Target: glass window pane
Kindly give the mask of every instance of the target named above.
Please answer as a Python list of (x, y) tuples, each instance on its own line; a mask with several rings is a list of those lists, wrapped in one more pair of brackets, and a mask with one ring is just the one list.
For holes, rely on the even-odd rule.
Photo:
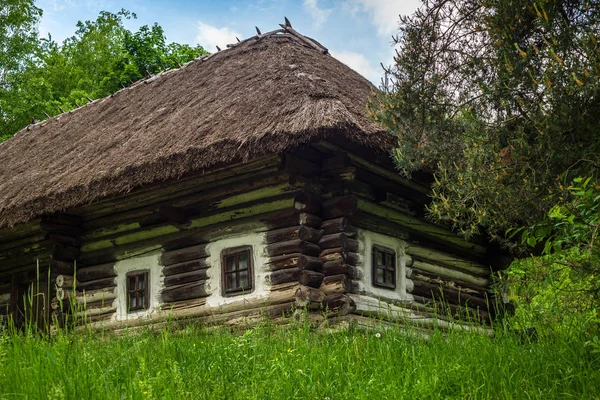
[(235, 263), (236, 259), (235, 255), (230, 255), (225, 258), (226, 262), (225, 263), (225, 270), (226, 272), (233, 271), (236, 269)]
[(147, 274), (142, 273), (141, 275), (140, 273), (138, 280), (138, 284), (137, 289), (144, 289), (145, 287), (145, 275)]
[(393, 272), (389, 270), (387, 270), (386, 273), (386, 278), (385, 282), (391, 284), (393, 283)]
[(244, 251), (244, 252), (239, 254), (238, 259), (238, 269), (240, 270), (244, 270), (248, 268), (248, 252)]
[(387, 253), (386, 256), (386, 265), (389, 266), (393, 266), (394, 264), (394, 255), (391, 253)]
[(247, 268), (246, 270), (244, 270), (240, 271), (239, 276), (240, 282), (240, 287), (245, 289), (249, 288), (249, 276)]
[(378, 266), (382, 265), (384, 264), (383, 259), (383, 253), (381, 251), (377, 250), (375, 250), (376, 254), (376, 262)]
[(129, 308), (131, 309), (135, 309), (137, 305), (135, 296), (131, 295), (130, 297), (129, 295)]
[(383, 283), (384, 281), (384, 270), (380, 268), (377, 268), (376, 273), (376, 283)]
[(234, 290), (237, 288), (236, 281), (236, 274), (234, 273), (228, 273), (230, 274), (226, 274), (226, 290)]

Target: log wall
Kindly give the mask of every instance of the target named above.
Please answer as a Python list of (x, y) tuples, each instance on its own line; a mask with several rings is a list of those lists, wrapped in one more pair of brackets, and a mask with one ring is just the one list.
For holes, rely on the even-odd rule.
[[(329, 322), (343, 318), (373, 316), (373, 300), (360, 291), (364, 280), (364, 248), (359, 233), (362, 229), (402, 240), (405, 245), (404, 263), (407, 295), (414, 300), (411, 305), (390, 300), (388, 304), (432, 317), (442, 303), (455, 315), (463, 315), (468, 310), (475, 310), (482, 319), (490, 319), (489, 269), (487, 249), (480, 244), (466, 242), (445, 229), (426, 221), (422, 216), (428, 190), (425, 184), (400, 178), (385, 162), (330, 142), (320, 142), (281, 156), (270, 156), (244, 163), (214, 168), (208, 172), (181, 178), (176, 182), (152, 185), (112, 199), (107, 199), (71, 210), (66, 214), (47, 217), (13, 229), (0, 231), (0, 237), (7, 239), (0, 244), (0, 314), (14, 312), (14, 274), (28, 271), (40, 260), (50, 265), (52, 319), (63, 324), (70, 321), (114, 328), (160, 322), (174, 318), (191, 318), (222, 323), (257, 318), (265, 313), (285, 319), (302, 311)], [(218, 288), (210, 287), (210, 277), (219, 272), (209, 264), (211, 243), (244, 234), (261, 235), (266, 260), (264, 282), (270, 290), (261, 297), (236, 296), (216, 307), (208, 301)], [(159, 263), (149, 271), (160, 274), (159, 308), (142, 319), (117, 321), (117, 263), (155, 254)]]
[[(489, 281), (491, 273), (488, 249), (480, 244), (466, 241), (444, 228), (429, 222), (424, 218), (424, 206), (427, 202), (428, 187), (416, 181), (406, 181), (394, 171), (388, 160), (378, 162), (374, 155), (349, 151), (338, 144), (322, 142), (314, 146), (327, 155), (322, 163), (322, 175), (324, 203), (322, 228), (324, 235), (322, 258), (325, 277), (322, 288), (325, 292), (332, 291), (326, 304), (345, 296), (343, 312), (337, 314), (337, 319), (346, 314), (389, 318), (389, 307), (394, 307), (423, 314), (418, 317), (403, 320), (410, 322), (424, 315), (430, 318), (444, 318), (449, 314), (489, 321), (494, 299), (489, 290)], [(383, 298), (370, 297), (360, 290), (371, 283), (364, 281), (364, 257), (370, 257), (370, 249), (355, 250), (360, 242), (355, 240), (357, 229), (392, 237), (402, 242), (405, 253), (401, 258), (404, 264), (405, 301)], [(375, 303), (379, 304), (379, 311), (375, 313)]]

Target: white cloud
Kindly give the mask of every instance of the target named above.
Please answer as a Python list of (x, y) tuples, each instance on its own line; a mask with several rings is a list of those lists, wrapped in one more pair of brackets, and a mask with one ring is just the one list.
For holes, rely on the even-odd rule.
[(348, 51), (332, 51), (331, 54), (337, 59), (356, 71), (369, 80), (377, 87), (380, 83), (380, 79), (382, 75), (382, 71), (378, 68), (373, 66), (369, 60), (362, 54)]
[(212, 52), (216, 51), (216, 46), (218, 46), (222, 49), (225, 49), (227, 44), (237, 43), (236, 36), (241, 38), (241, 34), (236, 31), (226, 27), (219, 28), (212, 26), (200, 21), (198, 24), (198, 31), (196, 38), (197, 43), (199, 44), (209, 51)]
[(313, 19), (313, 23), (315, 27), (319, 27), (326, 22), (332, 10), (330, 9), (325, 9), (319, 8), (317, 0), (303, 0), (303, 6), (311, 15)]
[(378, 35), (383, 36), (388, 36), (397, 33), (399, 19), (399, 15), (408, 15), (413, 13), (421, 4), (421, 0), (348, 0), (350, 6), (354, 12), (359, 11), (364, 11), (369, 13), (373, 23), (377, 28)]

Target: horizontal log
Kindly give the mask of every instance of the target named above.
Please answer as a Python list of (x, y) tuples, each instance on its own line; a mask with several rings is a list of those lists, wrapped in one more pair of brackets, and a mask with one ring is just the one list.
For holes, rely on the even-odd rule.
[(160, 297), (162, 301), (166, 303), (191, 299), (208, 296), (209, 294), (206, 289), (205, 280), (200, 282), (195, 282), (183, 284), (162, 289), (160, 293)]
[(405, 275), (412, 280), (416, 280), (433, 284), (460, 291), (472, 295), (483, 298), (487, 297), (487, 291), (483, 288), (464, 282), (456, 280), (442, 278), (437, 275), (413, 268)]
[(0, 232), (0, 237), (4, 238), (0, 245), (0, 254), (6, 251), (12, 251), (25, 247), (30, 247), (44, 241), (46, 237), (46, 234), (40, 231), (30, 235), (23, 237), (17, 237), (12, 240), (5, 239), (4, 237)]
[(486, 248), (475, 243), (468, 242), (451, 231), (440, 226), (419, 218), (406, 214), (394, 209), (363, 199), (358, 199), (358, 209), (362, 211), (397, 224), (408, 231), (432, 241), (450, 247), (455, 247), (461, 249), (461, 251), (468, 251), (482, 256), (486, 253)]
[(73, 276), (71, 275), (67, 275), (61, 274), (56, 277), (55, 282), (57, 287), (62, 288), (71, 288), (74, 286), (75, 280)]
[(410, 294), (431, 298), (437, 301), (446, 302), (463, 306), (467, 306), (475, 309), (479, 308), (488, 312), (488, 301), (479, 297), (468, 294), (457, 290), (444, 287), (437, 284), (433, 284), (417, 280), (413, 280), (413, 287)]
[(415, 216), (418, 214), (414, 211), (417, 207), (413, 202), (409, 200), (392, 193), (386, 192), (383, 201), (380, 203), (386, 206), (398, 209), (400, 211), (409, 215)]
[(356, 310), (356, 306), (354, 302), (348, 295), (344, 294), (334, 294), (326, 296), (324, 302), (323, 302), (326, 309), (331, 313), (335, 313), (342, 316), (350, 314)]
[(273, 271), (277, 271), (282, 269), (286, 269), (294, 267), (298, 267), (299, 263), (300, 263), (300, 259), (303, 255), (299, 253), (290, 253), (292, 254), (287, 254), (279, 256), (271, 257), (268, 263), (265, 265), (268, 270)]
[[(185, 224), (160, 223), (152, 222), (147, 224), (135, 223), (128, 224), (118, 232), (108, 236), (104, 236), (100, 239), (88, 238), (81, 247), (82, 251), (86, 253), (128, 245), (133, 245), (149, 241), (150, 243), (165, 242), (176, 238), (190, 236), (191, 232), (205, 227), (224, 226), (230, 227), (237, 225), (234, 221), (245, 219), (254, 219), (257, 223), (269, 213), (274, 213), (291, 207), (291, 199), (296, 192), (289, 193), (284, 190), (284, 193), (266, 198), (260, 198), (244, 204), (244, 206), (233, 206), (222, 208), (206, 208), (206, 205), (199, 205), (197, 212), (191, 212), (195, 215)], [(184, 259), (179, 261), (165, 261), (165, 265), (189, 260)], [(246, 198), (251, 194), (245, 193), (242, 197)], [(214, 235), (210, 235), (209, 240), (214, 240)]]
[(300, 225), (306, 225), (313, 228), (318, 229), (320, 228), (322, 222), (321, 218), (313, 214), (307, 213), (300, 213), (298, 217), (298, 221)]
[(321, 307), (322, 303), (325, 299), (325, 294), (322, 290), (315, 288), (304, 286), (300, 286), (295, 292), (295, 304), (300, 307), (305, 307), (313, 309), (317, 309)]
[(322, 272), (323, 272), (325, 276), (330, 276), (335, 275), (344, 274), (353, 279), (362, 279), (362, 274), (359, 269), (355, 266), (350, 265), (345, 263), (343, 259), (338, 259), (340, 260), (329, 261), (323, 264)]
[(324, 293), (328, 295), (333, 294), (343, 294), (349, 292), (352, 284), (350, 279), (344, 274), (339, 274), (341, 275), (325, 276), (323, 280), (320, 288)]
[(36, 249), (22, 248), (17, 249), (14, 254), (10, 254), (6, 253), (0, 254), (0, 264), (5, 272), (6, 271), (17, 272), (13, 270), (17, 270), (20, 271), (25, 268), (35, 268), (36, 265), (46, 266), (52, 261), (52, 248), (47, 247), (48, 242)]
[(47, 233), (67, 235), (67, 236), (78, 237), (83, 233), (83, 229), (77, 226), (71, 225), (67, 225), (54, 222), (50, 221), (42, 221), (40, 224), (42, 230)]
[(310, 227), (305, 225), (298, 226), (274, 230), (266, 232), (266, 242), (270, 244), (278, 242), (283, 242), (291, 240), (298, 239), (309, 242), (318, 243), (322, 235), (321, 231)]
[(3, 293), (1, 294), (0, 295), (0, 304), (9, 303), (11, 299), (11, 294), (9, 293)]
[(174, 311), (190, 309), (195, 307), (202, 306), (206, 304), (207, 298), (203, 297), (204, 298), (199, 298), (165, 303), (161, 305), (161, 310)]
[(448, 321), (430, 312), (419, 312), (403, 306), (385, 302), (380, 299), (363, 295), (349, 294), (348, 296), (353, 300), (356, 305), (356, 313), (360, 315), (385, 319), (394, 321), (398, 321), (410, 325), (427, 328), (439, 328), (445, 330), (449, 330), (453, 329), (465, 331), (470, 331), (489, 335), (493, 335), (492, 331), (479, 325), (470, 325), (466, 323), (454, 322)]
[[(210, 326), (214, 326), (218, 325), (223, 326), (232, 327), (236, 329), (248, 329), (257, 326), (264, 325), (266, 319), (270, 323), (286, 323), (293, 311), (292, 303), (282, 303), (284, 304), (268, 305), (258, 308), (253, 308), (226, 313), (221, 313), (204, 316), (193, 319), (199, 323)], [(179, 324), (186, 324), (182, 320)]]
[[(448, 278), (457, 281), (461, 281), (478, 288), (485, 289), (489, 288), (490, 280), (486, 278), (470, 274), (465, 272), (450, 268), (448, 268), (430, 263), (416, 260), (411, 263), (413, 265), (407, 265), (407, 267), (411, 267), (417, 270), (425, 271), (425, 272), (436, 275), (443, 278)], [(407, 273), (410, 271), (407, 268)]]
[(333, 219), (341, 217), (353, 215), (357, 208), (357, 204), (358, 204), (356, 196), (352, 195), (347, 196), (334, 198), (326, 200), (323, 203), (321, 215), (326, 220)]
[(223, 182), (236, 181), (243, 181), (249, 178), (256, 177), (258, 171), (276, 171), (282, 162), (280, 155), (270, 156), (261, 158), (244, 163), (239, 163), (234, 165), (228, 164), (221, 167), (199, 172), (186, 177), (179, 178), (176, 185), (166, 185), (162, 182), (146, 186), (130, 193), (119, 196), (119, 203), (115, 204), (114, 198), (101, 201), (77, 208), (77, 214), (86, 215), (86, 225), (88, 218), (97, 218), (127, 209), (131, 209), (135, 206), (140, 207), (150, 204), (155, 204), (192, 193), (198, 192), (198, 188), (209, 188), (221, 186)]
[(491, 320), (491, 314), (487, 311), (480, 309), (475, 309), (454, 304), (444, 303), (442, 304), (429, 298), (413, 295), (413, 302), (410, 307), (419, 310), (429, 312), (441, 318), (452, 321), (453, 320), (459, 320), (478, 323), (489, 323)]
[(361, 257), (357, 253), (349, 252), (343, 248), (332, 248), (330, 249), (324, 249), (320, 254), (320, 258), (325, 262), (339, 260), (343, 260), (346, 264), (353, 265), (357, 265)]
[(303, 285), (315, 288), (319, 288), (324, 278), (324, 274), (322, 273), (309, 270), (302, 270), (298, 277), (298, 282)]
[(358, 227), (366, 230), (405, 240), (410, 239), (407, 230), (395, 223), (364, 212), (358, 209), (352, 219), (352, 223)]
[(77, 269), (76, 274), (77, 280), (80, 282), (86, 282), (114, 277), (116, 277), (117, 274), (114, 267), (116, 265), (113, 263), (109, 263), (107, 264), (97, 265), (88, 267), (84, 267)]
[(319, 246), (323, 249), (336, 248), (340, 247), (348, 250), (348, 239), (346, 235), (342, 232), (338, 233), (327, 235), (323, 236), (319, 242)]
[(96, 290), (104, 288), (110, 288), (116, 286), (116, 280), (113, 276), (108, 278), (99, 279), (85, 282), (78, 282), (76, 288), (76, 289), (80, 291), (85, 290)]
[(11, 282), (7, 282), (5, 283), (1, 283), (0, 286), (0, 293), (4, 293), (12, 291), (11, 290), (11, 286), (12, 288)]
[(163, 274), (167, 277), (172, 275), (176, 275), (195, 271), (207, 269), (208, 267), (206, 263), (206, 258), (203, 259), (195, 260), (167, 266), (163, 268)]
[(406, 253), (410, 255), (415, 261), (420, 260), (427, 261), (447, 267), (460, 270), (486, 278), (490, 276), (491, 272), (490, 269), (481, 264), (451, 255), (447, 253), (411, 244), (406, 249)]
[[(266, 303), (270, 307), (281, 304), (294, 302), (296, 291), (300, 285), (290, 285), (286, 290), (270, 291), (267, 297), (249, 298), (241, 298), (217, 307), (210, 306), (206, 304), (172, 311), (168, 309), (164, 310), (166, 311), (151, 313), (148, 317), (122, 321), (111, 321), (89, 325), (84, 329), (112, 329), (134, 327), (147, 325), (165, 321), (171, 321), (181, 318), (198, 318), (222, 314), (226, 319), (226, 315), (240, 311), (245, 313), (247, 310), (264, 308)], [(167, 308), (167, 305), (162, 306)]]
[(311, 270), (316, 271), (321, 269), (323, 262), (320, 258), (297, 253), (293, 253), (280, 256), (277, 256), (270, 258), (270, 262), (266, 265), (269, 270), (274, 271), (287, 268), (296, 267), (302, 270)]
[(174, 264), (178, 264), (189, 261), (196, 260), (207, 257), (208, 255), (206, 251), (206, 244), (203, 244), (194, 246), (176, 250), (165, 252), (161, 255), (160, 265), (169, 266)]
[(299, 253), (312, 256), (318, 256), (321, 251), (320, 247), (316, 244), (297, 239), (284, 242), (276, 243), (266, 246), (266, 252), (270, 257), (282, 255), (287, 254)]
[(299, 273), (300, 273), (300, 269), (296, 267), (291, 268), (278, 270), (266, 276), (266, 281), (272, 285), (276, 285), (289, 282), (298, 281)]
[(110, 288), (106, 288), (93, 290), (75, 291), (61, 288), (57, 288), (56, 295), (57, 300), (62, 301), (68, 308), (68, 304), (71, 303), (78, 305), (82, 305), (90, 303), (94, 303), (103, 301), (108, 302), (117, 298), (114, 287)]
[(164, 286), (166, 287), (180, 285), (186, 283), (196, 282), (199, 281), (204, 281), (208, 279), (207, 273), (207, 269), (199, 269), (201, 270), (196, 270), (179, 274), (165, 276), (164, 281)]
[(321, 228), (323, 235), (330, 235), (336, 233), (343, 232), (348, 237), (356, 238), (357, 234), (357, 229), (352, 225), (347, 217), (340, 217), (340, 218), (329, 220), (323, 221)]
[(87, 308), (84, 310), (75, 313), (75, 318), (85, 318), (89, 317), (100, 316), (108, 314), (112, 314), (116, 312), (116, 306), (111, 305), (100, 308)]
[[(167, 195), (161, 201), (149, 202), (144, 197), (143, 204), (137, 202), (129, 207), (130, 209), (118, 212), (113, 211), (106, 216), (89, 220), (84, 223), (86, 230), (84, 237), (88, 240), (118, 233), (121, 226), (137, 222), (137, 226), (131, 224), (130, 229), (138, 228), (142, 222), (153, 221), (157, 222), (165, 219), (164, 211), (161, 219), (160, 204), (167, 204), (188, 214), (186, 208), (199, 204), (207, 205), (232, 198), (240, 194), (254, 192), (258, 188), (262, 188), (287, 182), (290, 176), (281, 171), (277, 171), (273, 168), (268, 168), (257, 174), (245, 174), (231, 177), (218, 181), (192, 187), (188, 190)], [(180, 187), (180, 180), (176, 185), (169, 185), (171, 189)], [(118, 203), (126, 208), (126, 204)]]

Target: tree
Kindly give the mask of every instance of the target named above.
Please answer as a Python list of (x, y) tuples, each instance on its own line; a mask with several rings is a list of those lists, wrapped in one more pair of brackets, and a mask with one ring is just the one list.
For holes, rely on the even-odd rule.
[(401, 172), (408, 174), (421, 168), (434, 172), (433, 199), (428, 211), (434, 219), (451, 224), (465, 235), (487, 233), (499, 238), (510, 227), (533, 224), (543, 218), (551, 207), (564, 203), (563, 189), (577, 176), (598, 178), (600, 154), (600, 132), (596, 117), (600, 112), (600, 46), (600, 6), (597, 0), (538, 0), (525, 2), (512, 0), (425, 0), (422, 7), (412, 16), (401, 18), (400, 33), (394, 39), (398, 47), (395, 64), (390, 71), (392, 84), (376, 97), (370, 108), (374, 117), (384, 123), (398, 138), (396, 159)]
[[(595, 315), (600, 302), (600, 129), (597, 118), (600, 113), (600, 3), (596, 0), (426, 0), (413, 16), (401, 18), (399, 34), (394, 39), (398, 49), (394, 64), (389, 71), (391, 84), (375, 96), (369, 108), (374, 118), (386, 125), (397, 137), (396, 159), (399, 169), (407, 175), (416, 170), (427, 169), (434, 174), (432, 201), (427, 210), (433, 219), (452, 226), (466, 236), (486, 234), (517, 250), (541, 255), (509, 269), (509, 277), (517, 287), (534, 293), (515, 298), (539, 316), (537, 320), (558, 321), (556, 307), (562, 307), (561, 315)], [(549, 299), (559, 300), (549, 307)]]
[[(14, 127), (15, 123), (11, 110), (20, 106), (15, 101), (13, 94), (18, 92), (21, 82), (19, 76), (34, 55), (38, 45), (37, 38), (37, 27), (43, 11), (36, 7), (33, 0), (0, 0), (0, 126)], [(0, 142), (6, 132), (0, 129)]]
[(34, 118), (40, 120), (59, 113), (61, 109), (67, 111), (86, 103), (89, 98), (100, 98), (115, 92), (146, 76), (160, 72), (166, 69), (177, 68), (184, 63), (207, 53), (200, 45), (194, 47), (184, 44), (173, 43), (167, 44), (163, 30), (157, 23), (150, 27), (144, 25), (136, 32), (131, 32), (124, 27), (124, 21), (137, 16), (133, 13), (123, 9), (115, 14), (105, 11), (100, 12), (96, 20), (77, 23), (77, 29), (74, 35), (59, 45), (51, 37), (40, 39), (35, 53), (15, 75), (20, 82), (18, 86), (13, 85), (6, 93), (6, 101), (1, 112), (12, 122), (0, 127), (0, 141), (7, 138), (26, 125)]

